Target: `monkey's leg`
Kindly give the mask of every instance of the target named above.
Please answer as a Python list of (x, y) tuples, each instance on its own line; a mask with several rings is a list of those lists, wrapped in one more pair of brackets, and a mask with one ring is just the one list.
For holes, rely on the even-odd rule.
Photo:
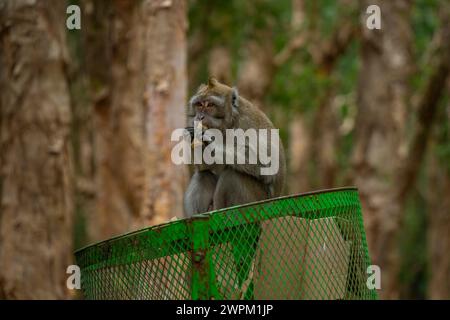
[[(269, 197), (268, 191), (265, 185), (252, 176), (227, 168), (220, 174), (214, 195), (214, 209), (218, 209), (265, 199)], [(249, 300), (253, 298), (253, 270), (255, 256), (259, 240), (261, 229), (259, 222), (248, 223), (244, 227), (246, 232), (237, 232), (229, 239), (233, 247), (232, 252), (235, 264), (235, 270), (239, 283), (239, 296)]]
[(212, 172), (208, 171), (196, 171), (192, 177), (190, 181), (189, 185), (186, 191), (184, 199), (184, 212), (187, 217), (191, 217), (192, 215), (206, 212), (212, 209), (213, 197), (217, 182), (217, 178)]
[(214, 210), (232, 206), (266, 199), (270, 196), (265, 185), (252, 176), (238, 172), (230, 168), (227, 168), (220, 174), (214, 194)]

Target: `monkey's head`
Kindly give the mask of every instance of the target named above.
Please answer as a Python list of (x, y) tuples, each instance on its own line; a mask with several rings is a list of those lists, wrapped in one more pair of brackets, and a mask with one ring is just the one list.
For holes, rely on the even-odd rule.
[(194, 121), (201, 121), (204, 127), (222, 130), (233, 127), (233, 118), (238, 113), (239, 103), (239, 97), (237, 89), (220, 83), (214, 78), (209, 78), (208, 83), (201, 85), (194, 96), (190, 99), (188, 107), (188, 126), (193, 126)]

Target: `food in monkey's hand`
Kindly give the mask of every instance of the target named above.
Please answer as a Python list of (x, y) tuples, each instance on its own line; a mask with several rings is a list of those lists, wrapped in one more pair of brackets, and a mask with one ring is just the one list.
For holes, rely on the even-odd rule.
[(185, 130), (187, 130), (192, 140), (194, 137), (194, 127), (186, 127)]
[(190, 126), (191, 127), (186, 127), (185, 130), (187, 130), (191, 138), (191, 146), (194, 148), (203, 145), (203, 142), (210, 142), (212, 141), (210, 136), (204, 134), (205, 130), (209, 129), (205, 126), (200, 123), (202, 122), (198, 122), (196, 127)]

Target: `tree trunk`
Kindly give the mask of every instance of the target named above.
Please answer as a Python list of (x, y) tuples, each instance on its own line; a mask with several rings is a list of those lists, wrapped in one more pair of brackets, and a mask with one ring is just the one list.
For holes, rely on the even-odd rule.
[[(99, 30), (101, 37), (108, 37), (112, 43), (110, 48), (106, 48), (99, 63), (109, 65), (111, 72), (108, 80), (98, 72), (100, 81), (93, 82), (96, 128), (97, 198), (98, 238), (106, 238), (116, 234), (167, 221), (174, 216), (182, 216), (182, 197), (186, 176), (186, 168), (173, 165), (170, 156), (172, 145), (170, 141), (171, 133), (174, 129), (184, 127), (186, 95), (186, 4), (184, 0), (171, 1), (130, 1), (116, 0), (111, 5), (111, 31)], [(101, 83), (100, 88), (94, 86), (95, 83)]]
[[(132, 219), (139, 216), (142, 207), (144, 176), (145, 172), (143, 151), (144, 145), (143, 97), (142, 99), (144, 75), (142, 71), (144, 52), (143, 27), (142, 23), (143, 17), (139, 2), (115, 0), (111, 4), (110, 10), (105, 2), (94, 2), (93, 17), (100, 17), (103, 22), (110, 11), (110, 26), (99, 25), (97, 31), (91, 36), (99, 39), (106, 37), (103, 43), (109, 41), (110, 45), (103, 50), (99, 50), (102, 55), (96, 56), (96, 47), (86, 47), (88, 54), (88, 64), (90, 72), (91, 86), (95, 117), (94, 125), (95, 129), (96, 189), (96, 205), (95, 224), (98, 228), (96, 232), (90, 234), (98, 240), (129, 231)], [(109, 70), (109, 74), (104, 74), (100, 70)]]
[(187, 4), (185, 0), (176, 0), (170, 1), (160, 0), (151, 2), (147, 12), (145, 57), (146, 65), (144, 69), (146, 76), (144, 85), (145, 93), (145, 132), (146, 136), (145, 157), (146, 168), (143, 211), (137, 224), (158, 224), (164, 222), (173, 217), (183, 217), (182, 201), (184, 188), (187, 182), (187, 166), (175, 166), (171, 159), (171, 150), (174, 144), (169, 141), (173, 129), (185, 127), (185, 113), (187, 85), (186, 64), (187, 47), (186, 42), (187, 20)]
[(358, 95), (358, 112), (356, 128), (355, 146), (353, 156), (354, 181), (360, 192), (369, 247), (373, 262), (381, 267), (382, 275), (382, 298), (398, 298), (398, 288), (395, 276), (398, 265), (396, 248), (392, 243), (392, 236), (397, 232), (400, 210), (399, 203), (393, 198), (396, 174), (405, 155), (406, 147), (403, 140), (409, 92), (408, 81), (411, 70), (411, 29), (409, 18), (411, 2), (407, 0), (398, 1), (364, 1), (362, 13), (371, 4), (379, 4), (382, 14), (382, 30), (370, 30), (365, 27), (365, 14), (362, 23), (362, 64), (359, 78)]
[(450, 251), (450, 196), (450, 175), (447, 169), (442, 167), (436, 159), (432, 159), (432, 164), (430, 167), (429, 178), (428, 207), (429, 224), (427, 232), (428, 236), (429, 262), (430, 267), (429, 271), (428, 298), (433, 299), (450, 299), (450, 257), (448, 254)]
[[(428, 165), (428, 189), (427, 200), (428, 224), (427, 229), (429, 272), (428, 288), (427, 297), (430, 299), (450, 299), (450, 254), (450, 232), (450, 169), (445, 161), (449, 158), (444, 156), (444, 160), (438, 158), (438, 149), (448, 144), (448, 131), (442, 130), (435, 130), (435, 136), (437, 143), (431, 148), (430, 157), (430, 165)], [(450, 104), (448, 101), (446, 108), (442, 108), (437, 117), (440, 128), (447, 126), (450, 120)], [(445, 27), (442, 40), (448, 39), (450, 28), (444, 18), (444, 22), (447, 26), (447, 34), (445, 34)], [(447, 95), (450, 91), (450, 77), (447, 77), (446, 85)], [(448, 5), (446, 10), (450, 9), (450, 5)]]
[[(310, 183), (314, 188), (325, 189), (334, 187), (338, 168), (337, 157), (339, 142), (339, 130), (336, 109), (333, 105), (333, 101), (335, 97), (335, 84), (330, 84), (324, 91), (318, 109), (315, 114), (312, 129), (312, 135), (314, 139), (311, 146), (311, 158), (314, 162), (316, 167), (314, 177), (312, 177)], [(328, 76), (333, 77), (330, 73)]]
[(310, 186), (308, 178), (308, 161), (310, 161), (311, 139), (310, 133), (302, 116), (296, 116), (291, 122), (289, 126), (289, 134), (290, 138), (289, 145), (289, 171), (290, 173), (287, 180), (287, 188), (290, 194), (300, 193), (310, 191)]
[(1, 94), (0, 109), (1, 158), (0, 197), (0, 299), (58, 299), (67, 297), (66, 280), (66, 268), (71, 263), (72, 251), (72, 203), (70, 143), (68, 138), (70, 126), (70, 102), (65, 69), (67, 54), (65, 39), (65, 3), (61, 1), (40, 1), (11, 0), (0, 3), (0, 33), (1, 37), (0, 62), (0, 90)]

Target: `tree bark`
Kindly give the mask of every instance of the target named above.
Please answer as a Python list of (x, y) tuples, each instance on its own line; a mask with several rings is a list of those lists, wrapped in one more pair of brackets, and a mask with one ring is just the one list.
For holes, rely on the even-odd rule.
[[(142, 16), (138, 2), (131, 2), (116, 0), (110, 4), (111, 8), (106, 10), (108, 4), (101, 2), (94, 2), (94, 17), (100, 15), (104, 21), (109, 10), (110, 10), (110, 26), (100, 25), (97, 32), (99, 38), (106, 37), (105, 43), (109, 41), (110, 45), (104, 49), (100, 59), (95, 54), (97, 48), (85, 48), (93, 53), (86, 55), (93, 60), (88, 62), (88, 67), (91, 63), (90, 73), (91, 86), (94, 109), (96, 180), (96, 205), (95, 224), (98, 229), (96, 233), (91, 233), (95, 240), (103, 239), (129, 230), (133, 217), (138, 217), (142, 208), (144, 176), (145, 172), (143, 151), (144, 145), (144, 128), (142, 95), (144, 77), (142, 70), (144, 51)], [(100, 70), (109, 70), (109, 74), (103, 74)], [(100, 64), (96, 69), (95, 64)]]
[(170, 1), (160, 0), (151, 2), (147, 13), (146, 34), (146, 65), (145, 69), (146, 77), (144, 85), (145, 95), (145, 132), (146, 136), (145, 157), (146, 168), (143, 211), (137, 224), (156, 224), (164, 222), (173, 217), (183, 217), (182, 201), (184, 188), (187, 182), (187, 166), (176, 166), (171, 159), (171, 150), (174, 144), (170, 142), (172, 130), (185, 127), (185, 108), (187, 97), (186, 57), (187, 53), (186, 39), (187, 23), (187, 4), (185, 0), (176, 0)]
[(429, 224), (427, 229), (429, 266), (430, 266), (429, 272), (430, 278), (429, 278), (427, 295), (429, 299), (450, 299), (450, 257), (448, 254), (450, 251), (450, 196), (450, 174), (447, 169), (438, 163), (437, 159), (431, 159), (432, 161), (429, 172), (429, 191), (427, 196), (428, 208), (427, 207)]
[[(312, 136), (315, 137), (311, 147), (311, 159), (313, 159), (316, 166), (314, 177), (309, 183), (316, 188), (325, 189), (334, 187), (338, 168), (337, 158), (339, 143), (339, 129), (336, 108), (334, 108), (333, 101), (336, 96), (335, 91), (336, 91), (334, 82), (326, 88), (321, 99), (318, 109), (315, 114), (312, 129)], [(327, 77), (333, 77), (329, 73)]]
[(93, 83), (96, 131), (97, 197), (97, 238), (106, 238), (116, 234), (164, 222), (175, 216), (182, 216), (182, 196), (186, 178), (186, 168), (173, 165), (170, 156), (172, 145), (170, 139), (173, 129), (184, 127), (186, 95), (186, 4), (184, 0), (170, 1), (143, 1), (139, 2), (116, 0), (111, 5), (111, 30), (100, 29), (100, 36), (108, 38), (112, 46), (104, 50), (103, 60), (97, 63), (109, 64), (110, 73), (107, 78), (99, 73), (91, 75), (95, 83), (101, 83), (97, 88)]
[(66, 76), (67, 49), (65, 42), (65, 3), (61, 1), (43, 1), (7, 0), (0, 3), (0, 66), (0, 108), (0, 158), (0, 299), (58, 299), (67, 297), (66, 270), (72, 259), (72, 174), (69, 139), (70, 121), (70, 102)]
[[(428, 205), (428, 209), (429, 225), (427, 229), (428, 239), (429, 265), (430, 273), (427, 296), (431, 299), (450, 299), (450, 256), (446, 253), (450, 252), (450, 174), (448, 166), (437, 158), (437, 149), (432, 149), (432, 157), (429, 172), (429, 190), (427, 199)], [(450, 5), (447, 5), (443, 14), (443, 27), (440, 37), (442, 47), (441, 50), (441, 62), (431, 79), (434, 84), (430, 83), (424, 95), (419, 110), (424, 110), (421, 112), (421, 119), (428, 119), (425, 105), (429, 105), (430, 109), (436, 109), (436, 106), (427, 104), (430, 100), (436, 104), (441, 95), (446, 91), (448, 96), (450, 89), (450, 78), (449, 74), (450, 64), (450, 45), (448, 42), (450, 35)], [(425, 146), (418, 141), (420, 137), (429, 133), (430, 129), (430, 125), (424, 123), (415, 135), (415, 140), (411, 154), (411, 159), (420, 158), (419, 154), (424, 152)], [(447, 101), (446, 111), (437, 117), (440, 121), (441, 125), (447, 125), (450, 120), (450, 106)], [(442, 137), (437, 137), (438, 143), (441, 145), (448, 143), (448, 134), (443, 133)], [(410, 173), (412, 165), (406, 167), (405, 173)], [(442, 73), (446, 70), (447, 74), (445, 78)], [(435, 111), (432, 110), (431, 117)]]
[(310, 160), (311, 140), (312, 140), (308, 129), (302, 116), (296, 116), (291, 122), (289, 126), (289, 134), (290, 138), (289, 147), (289, 170), (290, 174), (287, 180), (287, 186), (290, 194), (300, 193), (310, 191), (310, 186), (308, 178), (308, 161)]
[(362, 63), (359, 79), (357, 103), (359, 108), (356, 123), (356, 139), (353, 157), (354, 181), (360, 192), (369, 247), (373, 263), (381, 267), (382, 275), (381, 298), (394, 299), (399, 296), (399, 287), (397, 281), (397, 273), (399, 265), (395, 236), (398, 230), (402, 211), (401, 204), (396, 200), (397, 174), (406, 153), (406, 141), (404, 141), (407, 109), (409, 92), (408, 82), (411, 72), (411, 34), (410, 17), (411, 1), (364, 1), (362, 8), (366, 9), (369, 4), (379, 4), (382, 14), (382, 30), (370, 30), (365, 27), (365, 16), (362, 25), (362, 49), (361, 53)]

